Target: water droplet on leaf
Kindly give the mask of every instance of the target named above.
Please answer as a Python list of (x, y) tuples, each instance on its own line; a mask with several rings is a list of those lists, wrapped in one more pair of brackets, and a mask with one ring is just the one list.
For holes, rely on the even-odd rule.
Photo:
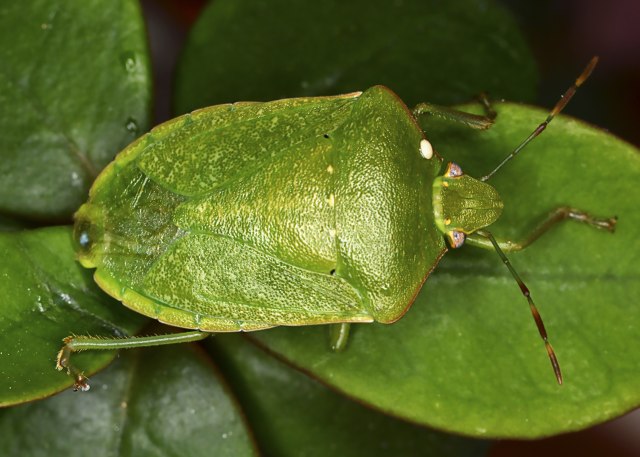
[(124, 67), (127, 72), (132, 72), (136, 69), (137, 63), (136, 54), (130, 51), (126, 52), (121, 55), (121, 61), (124, 66)]
[(79, 173), (78, 173), (74, 171), (71, 174), (71, 186), (79, 188), (83, 187), (83, 180)]
[(139, 128), (138, 124), (135, 119), (132, 118), (128, 118), (126, 123), (125, 126), (127, 130), (131, 133), (136, 134), (139, 132)]

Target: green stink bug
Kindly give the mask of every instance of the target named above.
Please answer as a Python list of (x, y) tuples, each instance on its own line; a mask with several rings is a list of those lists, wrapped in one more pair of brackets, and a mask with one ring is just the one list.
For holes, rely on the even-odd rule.
[(496, 250), (526, 296), (559, 383), (563, 383), (560, 368), (530, 293), (502, 251), (522, 249), (560, 220), (573, 219), (613, 231), (615, 219), (596, 219), (582, 211), (564, 207), (552, 212), (523, 242), (498, 241), (485, 228), (500, 216), (503, 204), (496, 190), (485, 182), (543, 130), (568, 101), (596, 65), (595, 57), (542, 124), (493, 171), (479, 180), (464, 174), (459, 166), (451, 162), (440, 176), (443, 159), (434, 151), (416, 120), (420, 115), (431, 114), (457, 120), (479, 129), (491, 126), (491, 118), (471, 115), (420, 103), (412, 112), (394, 93), (382, 86), (341, 96), (288, 99), (265, 103), (239, 103), (205, 108), (160, 125), (125, 149), (100, 175), (91, 189), (89, 200), (76, 212), (75, 237), (80, 263), (96, 270), (94, 277), (102, 289), (132, 309), (166, 323), (195, 331), (161, 336), (115, 339), (67, 338), (58, 358), (58, 369), (67, 369), (80, 389), (88, 388), (86, 378), (68, 363), (72, 351), (123, 348), (199, 340), (211, 332), (248, 331), (283, 325), (339, 324), (336, 345), (343, 346), (349, 323), (368, 322), (393, 323), (405, 313), (423, 284), (447, 250), (444, 237), (454, 249), (466, 242)]

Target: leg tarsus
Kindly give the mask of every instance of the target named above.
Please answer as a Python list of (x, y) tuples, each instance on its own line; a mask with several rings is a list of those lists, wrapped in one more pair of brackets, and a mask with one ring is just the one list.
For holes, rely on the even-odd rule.
[(73, 390), (85, 392), (89, 390), (88, 378), (80, 371), (70, 364), (70, 357), (73, 350), (69, 344), (72, 341), (73, 337), (67, 337), (63, 339), (64, 345), (62, 349), (58, 353), (56, 364), (56, 369), (60, 371), (64, 369), (66, 370), (68, 375), (74, 379), (74, 383)]
[(340, 352), (344, 350), (347, 346), (351, 323), (340, 323), (338, 324), (330, 324), (330, 345), (331, 349), (335, 352)]
[[(569, 220), (584, 223), (594, 228), (611, 232), (614, 232), (617, 221), (617, 217), (602, 218), (595, 217), (584, 211), (571, 207), (563, 206), (555, 209), (546, 215), (546, 217), (524, 238), (520, 241), (498, 240), (497, 242), (500, 248), (505, 251), (516, 251), (524, 249), (557, 224)], [(493, 248), (492, 243), (485, 237), (479, 236), (472, 234), (465, 239), (469, 244), (486, 248)]]
[(73, 390), (76, 391), (86, 392), (90, 390), (90, 386), (88, 382), (88, 378), (81, 372), (74, 370), (74, 373), (71, 373), (74, 379), (74, 383)]
[(487, 93), (486, 92), (482, 92), (478, 95), (477, 99), (483, 108), (485, 112), (485, 116), (492, 121), (496, 121), (495, 120), (497, 116), (497, 112), (494, 109)]

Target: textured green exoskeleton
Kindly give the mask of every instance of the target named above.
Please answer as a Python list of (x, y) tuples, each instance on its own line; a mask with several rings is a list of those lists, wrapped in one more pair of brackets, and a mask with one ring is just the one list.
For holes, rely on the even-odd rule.
[[(101, 174), (90, 191), (89, 201), (76, 212), (75, 238), (81, 264), (96, 269), (95, 278), (101, 288), (133, 310), (174, 326), (198, 331), (164, 337), (148, 337), (95, 344), (82, 337), (69, 337), (59, 356), (58, 368), (67, 368), (75, 377), (78, 388), (87, 388), (86, 379), (69, 365), (70, 352), (91, 348), (129, 347), (201, 339), (206, 333), (265, 329), (272, 326), (365, 322), (393, 323), (404, 314), (446, 250), (443, 233), (456, 248), (467, 239), (473, 244), (496, 249), (520, 285), (530, 305), (560, 383), (560, 370), (529, 292), (499, 249), (521, 249), (560, 219), (575, 219), (612, 230), (614, 222), (595, 219), (577, 210), (561, 208), (550, 215), (523, 243), (498, 242), (484, 228), (499, 218), (503, 205), (497, 192), (487, 183), (465, 175), (457, 164), (449, 164), (441, 177), (442, 159), (431, 148), (415, 118), (423, 114), (435, 114), (459, 120), (476, 127), (487, 128), (491, 120), (422, 104), (410, 111), (392, 91), (379, 85), (366, 91), (339, 96), (289, 99), (265, 103), (239, 103), (205, 108), (160, 125), (124, 150)], [(563, 106), (592, 69), (594, 61), (546, 120), (510, 157), (537, 135)], [(345, 325), (336, 338), (346, 340)]]
[(406, 106), (387, 88), (375, 87), (365, 92), (343, 96), (284, 100), (267, 103), (241, 103), (204, 109), (163, 124), (127, 148), (100, 176), (91, 190), (90, 199), (76, 214), (76, 237), (79, 242), (79, 260), (85, 267), (96, 268), (95, 278), (102, 288), (134, 310), (175, 326), (213, 332), (261, 329), (278, 325), (299, 325), (341, 322), (392, 322), (401, 317), (446, 248), (433, 216), (432, 185), (442, 165), (439, 156), (426, 161), (420, 154), (420, 141), (425, 137)]

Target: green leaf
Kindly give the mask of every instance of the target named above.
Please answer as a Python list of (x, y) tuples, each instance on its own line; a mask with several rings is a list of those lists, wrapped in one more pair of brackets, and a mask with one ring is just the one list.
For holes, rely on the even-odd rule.
[[(56, 227), (52, 228), (10, 233), (0, 233), (0, 298), (0, 330), (0, 407), (45, 397), (72, 385), (72, 379), (66, 373), (55, 371), (55, 358), (62, 345), (62, 339), (72, 334), (90, 334), (124, 336), (138, 331), (146, 319), (132, 312), (100, 291), (93, 281), (92, 273), (75, 262), (70, 227)], [(101, 369), (113, 359), (114, 352), (74, 355), (74, 363), (88, 374)]]
[(66, 221), (85, 198), (87, 191), (97, 174), (123, 146), (130, 142), (148, 127), (151, 89), (146, 36), (138, 4), (135, 0), (100, 1), (96, 0), (30, 0), (25, 2), (3, 2), (0, 8), (0, 124), (3, 133), (0, 137), (0, 212), (29, 219)]
[[(498, 237), (521, 239), (547, 212), (560, 205), (571, 205), (604, 217), (616, 215), (620, 218), (615, 235), (569, 221), (549, 232), (524, 251), (509, 254), (511, 261), (527, 283), (544, 319), (564, 374), (565, 385), (558, 387), (523, 295), (495, 253), (468, 246), (446, 255), (405, 317), (394, 325), (361, 325), (354, 327), (347, 351), (337, 354), (329, 352), (327, 328), (278, 329), (254, 334), (252, 338), (335, 388), (391, 414), (445, 430), (474, 436), (533, 438), (582, 429), (623, 414), (640, 404), (637, 382), (640, 375), (640, 310), (636, 305), (640, 287), (640, 265), (636, 259), (640, 248), (640, 216), (637, 186), (640, 181), (640, 156), (635, 148), (598, 129), (562, 116), (516, 158), (490, 180), (505, 200), (504, 216), (490, 229)], [(534, 108), (505, 104), (498, 106), (499, 115), (495, 127), (486, 132), (470, 131), (458, 126), (434, 126), (428, 131), (433, 145), (445, 158), (457, 161), (468, 174), (479, 177), (487, 173), (546, 117), (546, 113)]]
[(0, 454), (4, 456), (134, 456), (183, 455), (192, 457), (203, 456), (255, 456), (251, 438), (241, 415), (224, 385), (210, 365), (200, 354), (183, 346), (174, 346), (141, 351), (126, 351), (119, 360), (93, 380), (92, 389), (89, 393), (65, 392), (53, 398), (0, 411)]
[(240, 335), (220, 335), (209, 339), (216, 361), (221, 364), (225, 373), (239, 397), (264, 455), (281, 457), (301, 455), (302, 449), (306, 457), (335, 455), (344, 456), (396, 456), (424, 455), (461, 457), (484, 455), (489, 443), (440, 433), (398, 420), (367, 408), (332, 391), (318, 382), (296, 371), (244, 341)]
[(388, 85), (410, 106), (419, 102), (450, 103), (468, 100), (483, 91), (515, 100), (529, 100), (533, 98), (536, 79), (533, 59), (512, 17), (492, 0), (466, 0), (451, 2), (412, 0), (397, 2), (344, 1), (336, 0), (295, 2), (275, 0), (267, 2), (219, 0), (210, 4), (191, 31), (177, 74), (175, 105), (179, 114), (203, 106), (242, 100), (267, 100), (306, 95), (331, 95), (365, 89), (376, 84)]

